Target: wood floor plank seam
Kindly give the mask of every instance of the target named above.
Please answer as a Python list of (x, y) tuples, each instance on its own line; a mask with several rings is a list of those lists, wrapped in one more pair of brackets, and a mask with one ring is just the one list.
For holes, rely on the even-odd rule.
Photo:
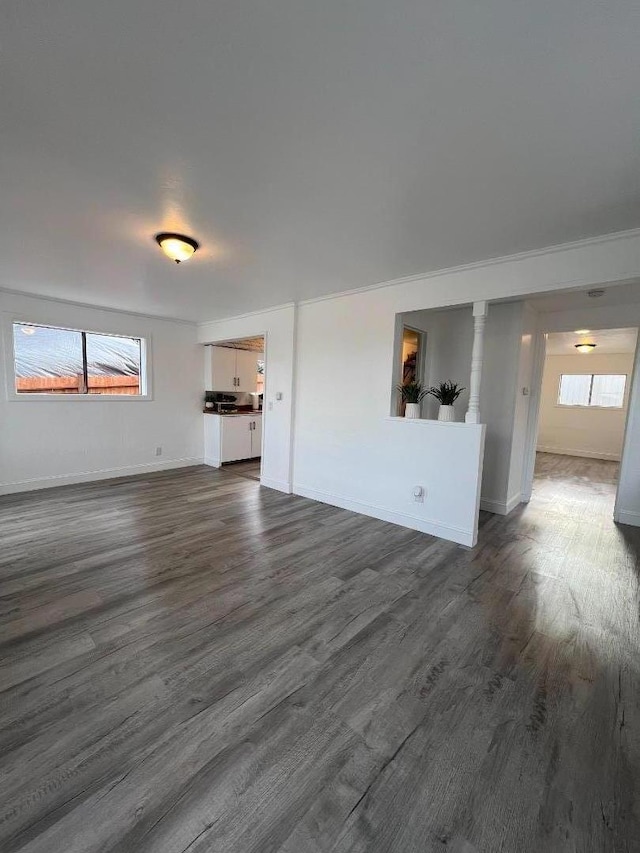
[(259, 487), (256, 464), (218, 470), (200, 466), (1, 497), (0, 626), (0, 848), (7, 853), (465, 853), (640, 853), (640, 678), (640, 530), (612, 522), (618, 463), (538, 453), (533, 497), (506, 517), (481, 512), (479, 546), (469, 549), (375, 519)]

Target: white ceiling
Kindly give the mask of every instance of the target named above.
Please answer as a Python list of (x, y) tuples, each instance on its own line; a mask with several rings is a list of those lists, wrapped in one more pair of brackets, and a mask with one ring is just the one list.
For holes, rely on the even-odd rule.
[[(1, 287), (182, 318), (210, 319), (449, 266), (640, 225), (640, 20), (636, 0), (540, 0), (517, 3), (512, 0), (180, 0), (4, 0), (0, 14), (1, 140), (2, 201), (0, 227)], [(201, 240), (203, 249), (186, 265), (171, 264), (151, 240), (156, 231), (181, 229)]]
[(547, 338), (546, 355), (584, 355), (576, 351), (575, 347), (576, 343), (584, 343), (588, 342), (596, 344), (596, 348), (593, 352), (597, 354), (616, 353), (634, 353), (637, 339), (637, 329), (622, 329), (591, 330), (586, 334), (579, 335), (574, 332), (550, 333)]
[[(584, 309), (600, 309), (610, 307), (640, 303), (640, 280), (635, 279), (603, 285), (599, 288), (584, 287), (570, 289), (527, 297), (527, 301), (531, 303), (536, 311), (543, 313)], [(599, 295), (593, 297), (588, 294), (597, 290), (602, 291)]]

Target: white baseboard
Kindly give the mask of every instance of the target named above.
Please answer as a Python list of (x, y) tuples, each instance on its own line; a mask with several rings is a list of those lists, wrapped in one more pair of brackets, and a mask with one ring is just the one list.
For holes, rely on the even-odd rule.
[(485, 498), (481, 498), (480, 503), (480, 509), (496, 514), (503, 515), (507, 515), (515, 509), (523, 500), (522, 495), (519, 493), (513, 496), (506, 501), (499, 501)]
[(619, 453), (618, 454), (567, 448), (563, 448), (550, 446), (537, 446), (535, 451), (539, 452), (578, 457), (600, 459), (608, 461), (620, 461), (621, 457)]
[(281, 481), (261, 476), (260, 481), (261, 486), (269, 488), (288, 494), (292, 494), (292, 488), (290, 483), (285, 481)]
[(625, 510), (618, 510), (614, 516), (616, 522), (623, 524), (635, 526), (640, 526), (640, 512), (637, 512)]
[(203, 461), (205, 465), (216, 468), (220, 468), (222, 463), (221, 464), (221, 460), (210, 457), (205, 457)]
[(476, 544), (477, 532), (473, 530), (467, 530), (404, 513), (401, 513), (378, 506), (347, 498), (294, 483), (293, 488), (294, 494), (382, 520), (471, 547)]
[(136, 475), (204, 464), (202, 458), (182, 458), (141, 464), (119, 468), (97, 470), (65, 475), (55, 475), (46, 477), (0, 484), (0, 494), (11, 494), (54, 487)]

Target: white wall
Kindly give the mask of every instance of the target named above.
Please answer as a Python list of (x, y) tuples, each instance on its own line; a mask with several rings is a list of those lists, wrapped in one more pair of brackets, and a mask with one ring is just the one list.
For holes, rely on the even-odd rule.
[[(389, 416), (389, 400), (392, 378), (395, 314), (374, 298), (364, 311), (359, 296), (339, 301), (329, 300), (300, 307), (298, 323), (294, 492), (470, 545), (475, 541), (483, 438), (483, 427), (463, 424), (440, 424), (429, 421), (414, 422)], [(412, 494), (416, 485), (426, 488), (424, 503), (416, 503)]]
[[(420, 510), (422, 518), (435, 520), (443, 529), (449, 520), (428, 497), (431, 489), (440, 489), (446, 477), (454, 490), (458, 470), (452, 455), (424, 468), (421, 461), (433, 437), (427, 428), (419, 441), (413, 438), (412, 427), (400, 425), (393, 433), (387, 423), (392, 378), (395, 314), (456, 304), (463, 305), (478, 299), (500, 299), (564, 287), (619, 280), (640, 274), (640, 235), (633, 234), (466, 268), (303, 304), (299, 306), (297, 361), (294, 489), (342, 505), (356, 506), (373, 515), (381, 511), (402, 515), (409, 526), (417, 526), (406, 516), (416, 508), (411, 502), (411, 488), (416, 482), (416, 472), (424, 478), (428, 496)], [(510, 457), (507, 478), (516, 477), (522, 460)], [(467, 516), (461, 525), (472, 534), (474, 520)], [(519, 333), (521, 342), (526, 325), (523, 319)], [(514, 355), (514, 369), (519, 365), (519, 354)], [(475, 487), (468, 483), (464, 487), (470, 494)]]
[[(537, 449), (545, 452), (604, 459), (617, 460), (621, 457), (634, 357), (632, 353), (610, 354), (593, 353), (588, 355), (548, 355), (545, 360), (541, 396)], [(626, 374), (628, 378), (623, 409), (590, 408), (559, 406), (557, 400), (560, 378), (561, 374), (579, 374), (583, 373)]]
[[(263, 420), (263, 451), (261, 473), (261, 484), (289, 493), (292, 487), (291, 458), (293, 410), (294, 356), (296, 325), (296, 310), (292, 304), (268, 311), (199, 325), (198, 338), (201, 344), (212, 343), (246, 337), (265, 335), (265, 386)], [(205, 348), (201, 346), (200, 367), (205, 387), (210, 387), (210, 357)]]
[[(490, 304), (486, 323), (484, 363), (481, 386), (480, 412), (482, 422), (487, 425), (481, 496), (483, 509), (505, 514), (519, 502), (521, 489), (515, 466), (512, 471), (512, 444), (516, 414), (518, 419), (517, 438), (522, 441), (520, 424), (524, 416), (526, 425), (526, 406), (517, 395), (519, 370), (526, 370), (530, 365), (520, 362), (525, 306), (523, 301)], [(441, 311), (422, 311), (402, 315), (405, 322), (426, 332), (427, 340), (424, 383), (429, 387), (446, 380), (453, 380), (466, 389), (455, 404), (457, 420), (463, 420), (468, 405), (473, 337), (472, 306)], [(432, 396), (423, 402), (423, 416), (437, 419), (439, 404)]]
[[(0, 492), (4, 493), (201, 463), (203, 456), (201, 417), (203, 389), (200, 355), (194, 325), (0, 292), (0, 313), (4, 343), (0, 354), (3, 389), (0, 395)], [(95, 331), (145, 337), (150, 340), (152, 365), (152, 399), (148, 401), (132, 399), (97, 398), (91, 399), (8, 400), (8, 385), (12, 387), (12, 364), (7, 364), (6, 355), (10, 348), (11, 324), (14, 319)], [(162, 447), (162, 457), (154, 455), (157, 446)]]

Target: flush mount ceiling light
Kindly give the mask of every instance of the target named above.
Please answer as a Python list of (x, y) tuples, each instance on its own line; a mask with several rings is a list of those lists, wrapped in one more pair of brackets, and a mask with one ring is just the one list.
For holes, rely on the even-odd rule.
[(584, 343), (580, 344), (575, 344), (575, 348), (581, 353), (590, 353), (595, 349), (596, 345), (595, 343)]
[(583, 329), (579, 330), (575, 330), (575, 332), (573, 333), (580, 335), (585, 335), (590, 334), (590, 332), (591, 330), (586, 329)]
[(195, 252), (199, 247), (198, 242), (192, 238), (178, 233), (168, 232), (163, 232), (156, 235), (155, 239), (158, 244), (166, 256), (178, 263), (188, 260)]

